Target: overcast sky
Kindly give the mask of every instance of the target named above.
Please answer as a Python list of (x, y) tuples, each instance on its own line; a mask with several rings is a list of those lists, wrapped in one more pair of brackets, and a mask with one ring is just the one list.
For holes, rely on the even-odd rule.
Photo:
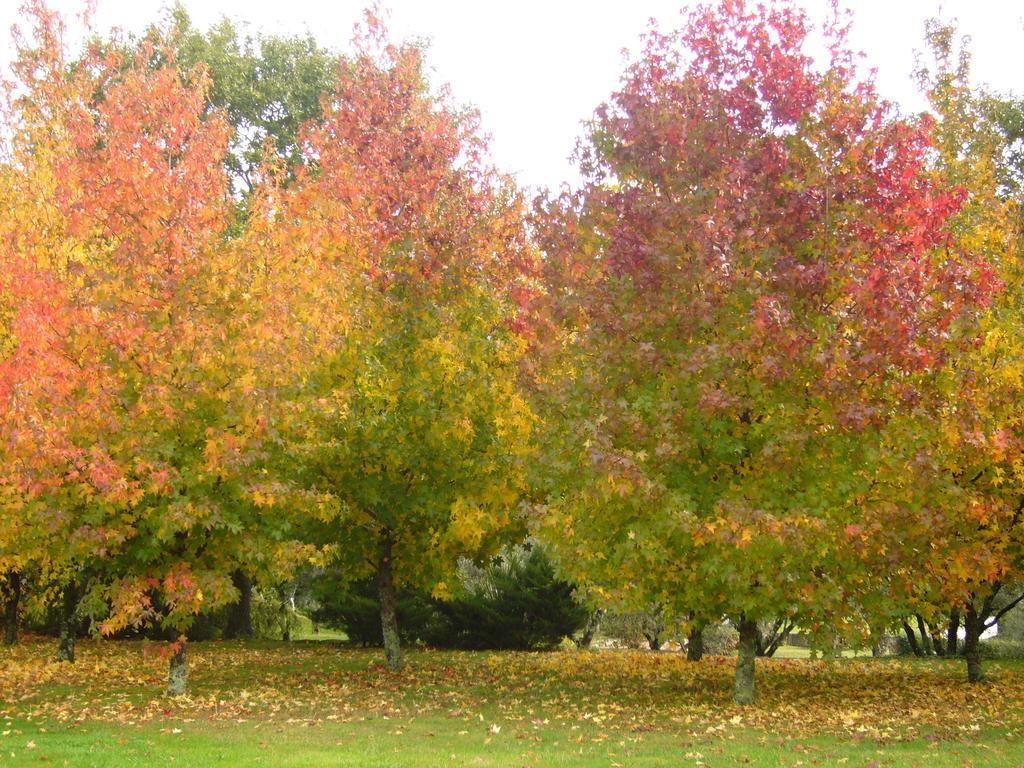
[[(684, 0), (630, 0), (610, 2), (579, 0), (521, 0), (511, 3), (488, 0), (392, 0), (380, 2), (389, 12), (389, 25), (396, 38), (417, 37), (430, 40), (429, 61), (437, 82), (449, 82), (457, 101), (475, 104), (481, 111), (485, 130), (491, 134), (494, 161), (525, 184), (554, 186), (575, 176), (569, 159), (582, 123), (613, 90), (623, 67), (622, 49), (635, 50), (649, 18), (674, 26)], [(868, 65), (877, 68), (880, 92), (910, 109), (919, 108), (911, 78), (914, 50), (922, 47), (924, 19), (936, 14), (941, 4), (935, 0), (846, 0), (854, 13), (853, 46), (866, 54)], [(280, 33), (312, 32), (325, 46), (345, 49), (367, 0), (183, 0), (197, 25), (206, 26), (223, 16), (247, 23), (252, 29)], [(972, 38), (975, 80), (1002, 91), (1024, 92), (1024, 3), (1013, 0), (947, 0), (941, 3), (944, 16), (958, 18), (962, 32)], [(168, 0), (97, 0), (96, 26), (103, 31), (115, 25), (136, 32), (158, 17)], [(9, 26), (17, 20), (18, 0), (0, 0), (0, 67), (10, 60)], [(64, 12), (72, 30), (80, 26), (74, 15), (84, 6), (82, 0), (50, 0), (51, 6)], [(815, 19), (823, 18), (828, 0), (803, 0)]]

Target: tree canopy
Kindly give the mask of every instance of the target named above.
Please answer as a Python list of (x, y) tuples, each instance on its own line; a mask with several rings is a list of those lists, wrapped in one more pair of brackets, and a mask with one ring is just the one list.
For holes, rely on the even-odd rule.
[[(848, 19), (836, 9), (818, 32), (796, 4), (723, 1), (690, 9), (674, 31), (652, 26), (608, 102), (598, 108), (577, 153), (582, 184), (533, 201), (491, 162), (478, 115), (430, 82), (421, 44), (395, 42), (369, 11), (346, 52), (325, 49), (310, 38), (251, 34), (229, 21), (198, 31), (180, 5), (138, 37), (95, 37), (80, 51), (67, 50), (62, 20), (41, 2), (29, 2), (4, 95), (0, 189), (0, 594), (12, 643), (22, 593), (62, 613), (61, 657), (71, 660), (77, 622), (106, 635), (156, 624), (173, 635), (170, 691), (184, 692), (186, 639), (198, 616), (234, 602), (251, 581), (274, 588), (313, 566), (345, 583), (374, 579), (388, 669), (402, 670), (396, 588), (450, 598), (462, 558), (482, 561), (534, 535), (552, 555), (569, 625), (581, 600), (681, 621), (696, 641), (704, 624), (728, 619), (740, 633), (734, 700), (754, 700), (754, 662), (797, 625), (828, 646), (838, 637), (859, 642), (916, 620), (922, 636), (946, 620), (952, 649), (963, 620), (969, 679), (981, 679), (978, 637), (1017, 602), (1024, 558), (1020, 227), (1021, 103), (970, 87), (969, 57), (949, 24), (930, 22), (917, 76), (929, 108), (912, 116), (881, 99), (847, 43)], [(828, 55), (811, 56), (817, 31)]]

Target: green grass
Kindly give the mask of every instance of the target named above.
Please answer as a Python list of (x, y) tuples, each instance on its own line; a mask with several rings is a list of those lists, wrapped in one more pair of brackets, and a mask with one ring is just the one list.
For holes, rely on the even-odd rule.
[(348, 637), (343, 631), (329, 628), (320, 628), (318, 632), (314, 632), (311, 630), (301, 630), (293, 633), (293, 640), (302, 641), (326, 641), (342, 643), (348, 642)]
[[(809, 648), (795, 646), (783, 645), (778, 648), (774, 656), (779, 659), (810, 659), (814, 655)], [(864, 659), (871, 658), (871, 654), (870, 649), (864, 650), (853, 650), (845, 649), (841, 651), (842, 658), (860, 658)], [(816, 656), (820, 658), (820, 653)]]
[(198, 643), (191, 646), (191, 696), (173, 701), (161, 696), (165, 659), (154, 653), (158, 645), (138, 642), (83, 643), (75, 666), (51, 664), (52, 642), (31, 642), (14, 649), (0, 649), (0, 766), (340, 766), (395, 767), (444, 766), (538, 768), (542, 766), (817, 766), (1024, 767), (1024, 664), (1010, 661), (989, 665), (992, 684), (986, 688), (967, 687), (958, 661), (771, 660), (759, 665), (759, 705), (742, 710), (729, 702), (731, 659), (709, 658), (691, 665), (677, 653), (563, 651), (545, 654), (409, 652), (409, 671), (395, 676), (379, 668), (380, 652), (317, 642)]
[[(646, 733), (595, 743), (588, 741), (593, 732), (556, 728), (532, 739), (513, 728), (492, 733), (488, 724), (470, 727), (434, 716), (408, 721), (372, 720), (354, 723), (322, 723), (314, 726), (258, 723), (230, 724), (177, 720), (128, 728), (101, 723), (56, 728), (16, 722), (4, 728), (12, 733), (0, 739), (0, 766), (59, 765), (104, 768), (165, 765), (201, 768), (208, 766), (360, 766), (416, 768), (431, 766), (519, 766), (563, 768), (590, 766), (794, 766), (809, 765), (888, 766), (1018, 768), (1024, 764), (1024, 749), (1019, 740), (994, 731), (967, 742), (917, 740), (884, 744), (873, 740), (848, 740), (822, 736), (793, 740), (744, 729), (720, 738), (684, 738), (668, 733)], [(581, 736), (589, 738), (584, 744), (576, 743)]]
[(295, 625), (292, 631), (292, 639), (300, 641), (320, 641), (347, 642), (349, 638), (342, 630), (322, 626), (317, 628), (317, 632), (313, 630), (313, 622), (307, 617), (301, 614), (296, 614)]

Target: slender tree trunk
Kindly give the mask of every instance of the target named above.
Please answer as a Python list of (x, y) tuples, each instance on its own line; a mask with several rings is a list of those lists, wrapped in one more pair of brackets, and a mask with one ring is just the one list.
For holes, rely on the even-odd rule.
[(952, 657), (958, 653), (958, 633), (961, 621), (961, 614), (959, 608), (953, 608), (950, 613), (949, 624), (948, 623), (946, 642), (946, 655)]
[(793, 623), (787, 620), (783, 620), (782, 623), (773, 624), (771, 634), (767, 642), (762, 638), (759, 638), (759, 655), (770, 658), (774, 656), (778, 649), (789, 637), (795, 626)]
[(592, 612), (585, 625), (581, 635), (575, 642), (576, 646), (581, 649), (589, 648), (599, 628), (604, 612), (601, 608)]
[(705, 623), (698, 623), (693, 626), (687, 636), (687, 657), (688, 661), (696, 662), (701, 660), (704, 652), (704, 643), (703, 634)]
[(239, 600), (230, 607), (227, 624), (225, 630), (224, 636), (229, 639), (247, 639), (253, 637), (252, 612), (252, 582), (246, 573), (240, 569), (232, 573), (232, 580), (234, 585), (239, 592)]
[(965, 632), (964, 651), (964, 656), (966, 660), (968, 679), (970, 683), (978, 683), (984, 681), (984, 676), (980, 653), (980, 637), (984, 627), (984, 620), (976, 611), (972, 605), (967, 609), (964, 619)]
[(755, 699), (755, 666), (757, 654), (758, 638), (758, 628), (756, 622), (743, 617), (738, 621), (739, 640), (737, 661), (735, 671), (733, 700), (736, 704), (745, 705), (752, 704)]
[(379, 602), (385, 657), (385, 666), (389, 671), (398, 672), (403, 669), (403, 661), (401, 652), (392, 567), (392, 556), (393, 542), (389, 532), (384, 532), (380, 544), (380, 557), (378, 566), (377, 581)]
[(170, 658), (169, 663), (167, 690), (167, 695), (173, 697), (186, 695), (188, 674), (187, 655), (187, 642), (183, 639), (178, 641), (178, 647)]
[(919, 645), (914, 631), (907, 621), (903, 621), (902, 626), (909, 645), (914, 655), (920, 657), (923, 655)]
[(17, 642), (18, 626), (18, 619), (21, 596), (21, 574), (13, 570), (6, 577), (8, 588), (8, 597), (4, 607), (4, 636), (3, 641), (5, 645), (13, 645)]
[(659, 651), (661, 646), (661, 641), (659, 635), (655, 633), (644, 633), (647, 640), (649, 649), (653, 651)]
[(281, 601), (279, 613), (279, 621), (282, 632), (282, 640), (289, 643), (291, 639), (291, 618), (289, 614), (289, 605), (283, 592), (281, 594)]
[(946, 645), (947, 639), (944, 635), (942, 627), (937, 623), (933, 623), (923, 622), (928, 631), (930, 647), (935, 656), (942, 657), (946, 656)]
[(57, 656), (57, 661), (73, 663), (75, 659), (75, 647), (77, 628), (77, 613), (78, 597), (76, 587), (73, 583), (64, 586), (60, 608), (59, 633), (59, 640)]
[(921, 615), (917, 614), (916, 619), (920, 640), (921, 648), (924, 655), (933, 655), (935, 652), (932, 646), (931, 638), (926, 625)]

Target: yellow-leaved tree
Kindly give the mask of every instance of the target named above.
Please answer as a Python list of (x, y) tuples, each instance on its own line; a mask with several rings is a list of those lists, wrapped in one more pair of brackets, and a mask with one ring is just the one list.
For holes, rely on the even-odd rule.
[(395, 603), (395, 582), (411, 583), (445, 596), (458, 557), (492, 551), (515, 521), (514, 513), (525, 486), (525, 461), (530, 453), (534, 418), (520, 390), (520, 363), (525, 347), (519, 331), (517, 298), (526, 295), (532, 254), (526, 240), (520, 200), (511, 183), (486, 167), (475, 114), (454, 109), (445, 96), (432, 94), (425, 80), (420, 47), (390, 44), (379, 21), (368, 15), (352, 57), (340, 69), (334, 90), (325, 97), (323, 119), (307, 126), (300, 137), (306, 161), (289, 184), (275, 184), (273, 168), (255, 191), (249, 228), (239, 245), (266, 258), (252, 285), (264, 298), (271, 353), (262, 375), (275, 394), (269, 428), (278, 438), (272, 470), (253, 496), (264, 508), (303, 509), (309, 540), (320, 546), (322, 560), (338, 564), (349, 579), (376, 576), (388, 669), (402, 669)]

